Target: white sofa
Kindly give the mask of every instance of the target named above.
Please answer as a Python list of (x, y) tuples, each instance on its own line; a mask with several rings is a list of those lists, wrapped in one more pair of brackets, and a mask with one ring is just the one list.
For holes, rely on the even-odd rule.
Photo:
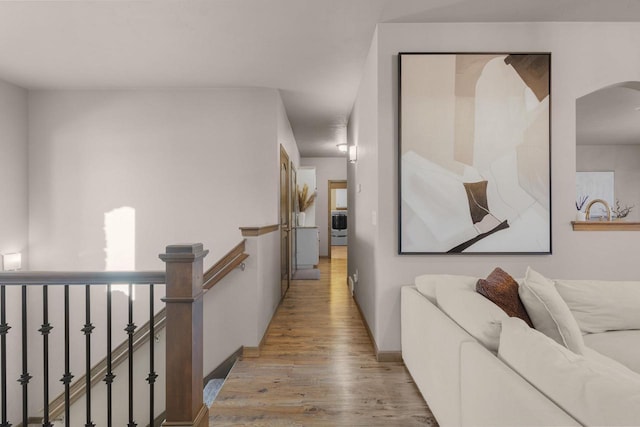
[(416, 278), (416, 285), (401, 287), (402, 354), (405, 364), (441, 426), (564, 426), (587, 425), (640, 425), (640, 291), (639, 282), (554, 281), (549, 290), (561, 296), (560, 304), (571, 311), (567, 322), (577, 323), (585, 345), (582, 354), (577, 354), (543, 334), (529, 327), (519, 319), (510, 318), (497, 306), (474, 290), (477, 278), (462, 276), (427, 275)]

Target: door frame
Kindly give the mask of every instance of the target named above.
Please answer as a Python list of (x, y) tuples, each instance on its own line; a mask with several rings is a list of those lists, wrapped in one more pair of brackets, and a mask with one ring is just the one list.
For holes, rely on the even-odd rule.
[(290, 214), (289, 218), (290, 226), (290, 231), (289, 235), (290, 239), (290, 278), (292, 279), (297, 269), (297, 215), (299, 211), (297, 195), (297, 169), (291, 161), (289, 170), (290, 174)]
[[(290, 207), (291, 201), (291, 164), (287, 153), (284, 147), (280, 144), (279, 171), (279, 199), (278, 204), (279, 208), (280, 242), (280, 272), (281, 294), (281, 301), (290, 287), (291, 277), (291, 211)], [(282, 173), (283, 165), (286, 172), (286, 179), (283, 180)], [(283, 208), (286, 212), (283, 216)]]
[(328, 190), (327, 207), (327, 236), (328, 254), (329, 262), (331, 262), (331, 231), (332, 227), (331, 204), (331, 200), (332, 190), (337, 189), (347, 189), (347, 180), (328, 180), (328, 184), (327, 186)]

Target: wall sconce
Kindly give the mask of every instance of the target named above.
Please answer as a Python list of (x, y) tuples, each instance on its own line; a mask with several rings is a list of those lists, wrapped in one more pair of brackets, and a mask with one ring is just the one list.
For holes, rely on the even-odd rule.
[(341, 144), (337, 144), (337, 147), (340, 152), (345, 153), (346, 153), (348, 149), (347, 144), (343, 144), (345, 143)]
[(357, 146), (355, 145), (353, 145), (349, 147), (349, 153), (348, 155), (350, 164), (351, 163), (356, 163), (357, 161)]
[(4, 271), (15, 271), (21, 269), (21, 253), (12, 253), (3, 255), (3, 267)]

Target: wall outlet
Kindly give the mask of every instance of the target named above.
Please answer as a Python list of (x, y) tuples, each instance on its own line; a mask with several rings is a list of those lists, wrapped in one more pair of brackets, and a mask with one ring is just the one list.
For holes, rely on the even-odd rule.
[(353, 279), (356, 284), (358, 281), (358, 269), (356, 269), (354, 274), (353, 275)]

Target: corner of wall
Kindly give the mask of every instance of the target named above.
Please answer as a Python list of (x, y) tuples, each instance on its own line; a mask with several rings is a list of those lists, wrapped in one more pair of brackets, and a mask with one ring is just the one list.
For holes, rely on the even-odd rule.
[(275, 90), (276, 98), (277, 135), (278, 145), (282, 145), (286, 150), (290, 160), (297, 169), (300, 165), (300, 155), (296, 139), (295, 138), (281, 94), (280, 90)]
[(354, 297), (360, 306), (363, 317), (370, 329), (374, 344), (380, 342), (380, 326), (377, 314), (378, 286), (377, 244), (378, 240), (379, 187), (378, 136), (378, 29), (376, 28), (372, 37), (370, 48), (363, 66), (362, 75), (356, 99), (350, 116), (347, 133), (349, 145), (357, 145), (358, 157), (356, 163), (347, 165), (349, 208), (349, 221), (348, 236), (349, 242), (348, 273), (352, 278), (357, 271), (358, 280), (355, 284)]

